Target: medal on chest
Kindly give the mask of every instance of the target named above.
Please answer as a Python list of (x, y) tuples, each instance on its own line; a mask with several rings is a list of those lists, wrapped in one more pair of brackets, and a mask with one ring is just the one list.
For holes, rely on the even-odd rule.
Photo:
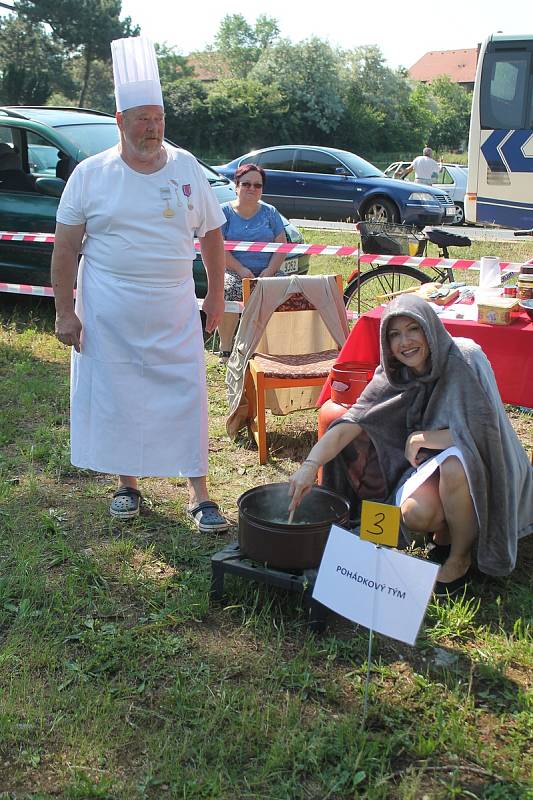
[(170, 204), (171, 198), (171, 193), (170, 188), (166, 187), (160, 187), (160, 195), (162, 200), (165, 204), (165, 207), (162, 213), (163, 217), (167, 218), (171, 218), (175, 216), (175, 211), (171, 208)]
[(181, 209), (182, 205), (179, 189), (179, 182), (174, 179), (169, 179), (169, 183), (171, 184), (175, 197), (176, 206)]
[(192, 190), (191, 188), (191, 184), (183, 184), (182, 186), (182, 190), (184, 195), (187, 199), (187, 206), (189, 210), (193, 210), (194, 206), (191, 199)]

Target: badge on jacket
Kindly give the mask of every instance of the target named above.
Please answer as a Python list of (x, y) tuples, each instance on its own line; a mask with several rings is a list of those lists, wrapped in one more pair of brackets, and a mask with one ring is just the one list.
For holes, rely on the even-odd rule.
[(174, 210), (170, 207), (171, 193), (169, 187), (160, 187), (160, 193), (161, 199), (166, 203), (165, 207), (163, 211), (163, 217), (167, 218), (171, 218), (175, 216)]
[(189, 210), (193, 210), (194, 207), (192, 202), (190, 199), (192, 193), (191, 184), (184, 184), (182, 185), (182, 189), (184, 196), (188, 199), (188, 203), (187, 205)]

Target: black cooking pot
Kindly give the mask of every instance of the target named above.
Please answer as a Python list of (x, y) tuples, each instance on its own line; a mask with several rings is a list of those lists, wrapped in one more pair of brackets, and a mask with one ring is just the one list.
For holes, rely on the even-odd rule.
[(239, 543), (241, 551), (250, 558), (280, 569), (297, 570), (318, 567), (330, 530), (333, 523), (347, 527), (349, 519), (349, 504), (346, 499), (330, 491), (315, 485), (302, 501), (295, 513), (292, 524), (288, 525), (288, 508), (290, 500), (288, 493), (289, 483), (276, 483), (261, 486), (248, 490), (237, 500), (239, 511)]

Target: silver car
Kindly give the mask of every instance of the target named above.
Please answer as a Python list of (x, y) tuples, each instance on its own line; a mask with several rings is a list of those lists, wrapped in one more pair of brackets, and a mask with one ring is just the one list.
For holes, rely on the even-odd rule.
[[(453, 221), (449, 224), (458, 225), (463, 224), (465, 220), (464, 207), (464, 196), (466, 191), (468, 168), (466, 165), (443, 163), (441, 166), (438, 177), (431, 185), (438, 189), (444, 189), (454, 202), (456, 212)], [(403, 161), (398, 161), (390, 164), (384, 172), (387, 177), (398, 179), (398, 174), (403, 172), (409, 166), (411, 162)], [(405, 180), (414, 180), (414, 174), (410, 173)]]

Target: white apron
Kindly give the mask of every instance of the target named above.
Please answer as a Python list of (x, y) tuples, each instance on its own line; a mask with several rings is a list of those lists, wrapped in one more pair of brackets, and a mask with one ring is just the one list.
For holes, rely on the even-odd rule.
[(83, 324), (81, 354), (72, 351), (71, 374), (71, 460), (75, 466), (112, 474), (161, 477), (178, 476), (199, 477), (207, 474), (207, 402), (203, 340), (192, 275), (175, 285), (152, 286), (116, 277), (82, 259), (79, 272), (76, 311)]

